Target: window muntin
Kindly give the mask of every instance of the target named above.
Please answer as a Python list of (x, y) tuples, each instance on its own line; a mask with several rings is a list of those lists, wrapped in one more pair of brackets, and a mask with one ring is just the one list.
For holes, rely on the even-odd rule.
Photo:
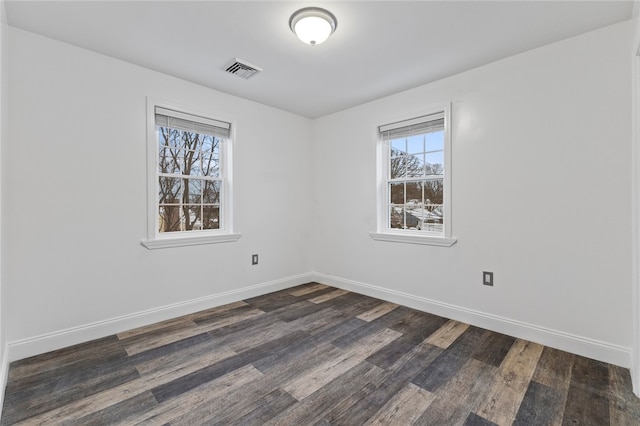
[(225, 200), (224, 169), (224, 146), (230, 131), (230, 124), (155, 106), (155, 128), (157, 144), (156, 173), (157, 204), (156, 209), (156, 231), (158, 235), (167, 234), (180, 234), (222, 230), (226, 229), (223, 204)]
[(380, 126), (379, 130), (383, 145), (381, 150), (382, 162), (381, 190), (380, 223), (379, 232), (400, 233), (427, 237), (450, 238), (450, 224), (448, 182), (449, 139), (447, 129), (448, 107), (435, 113), (411, 119)]

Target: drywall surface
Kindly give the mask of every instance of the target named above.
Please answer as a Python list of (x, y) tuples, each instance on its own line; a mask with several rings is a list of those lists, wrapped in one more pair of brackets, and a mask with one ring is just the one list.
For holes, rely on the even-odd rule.
[[(305, 273), (312, 270), (307, 248), (309, 238), (311, 124), (308, 119), (208, 89), (27, 32), (9, 28), (9, 63), (10, 127), (6, 145), (5, 194), (6, 285), (4, 297), (11, 301), (6, 313), (8, 341), (13, 342), (86, 325)], [(139, 242), (146, 237), (147, 222), (146, 185), (146, 97), (160, 99), (210, 112), (214, 118), (230, 120), (235, 125), (234, 156), (234, 226), (243, 236), (236, 242), (147, 251)], [(253, 253), (260, 254), (260, 265), (250, 266)]]
[(7, 78), (8, 74), (6, 70), (8, 66), (7, 59), (6, 35), (7, 29), (4, 0), (0, 0), (0, 410), (2, 409), (8, 364), (5, 351), (5, 336), (6, 322), (4, 317), (5, 313), (4, 281), (4, 260), (3, 237), (2, 196), (2, 190), (4, 183), (2, 178), (3, 160), (2, 154), (6, 140), (7, 126), (8, 121), (7, 118), (8, 113), (7, 106)]
[[(631, 143), (629, 39), (631, 26), (625, 22), (518, 55), (446, 79), (318, 119), (314, 123), (316, 238), (313, 257), (315, 270), (330, 276), (455, 306), (623, 348), (632, 347), (631, 278)], [(453, 234), (459, 241), (450, 248), (375, 241), (368, 234), (376, 229), (376, 126), (423, 114), (431, 105), (452, 104), (452, 194)], [(494, 287), (482, 286), (482, 271), (494, 271)]]
[(640, 112), (640, 1), (634, 1), (632, 17), (632, 41), (631, 45), (632, 77), (632, 158), (632, 278), (633, 282), (632, 303), (633, 308), (632, 326), (633, 344), (631, 371), (635, 395), (640, 396), (640, 268), (640, 225), (640, 208), (639, 203), (640, 197), (640, 160), (639, 156), (640, 142), (640, 120), (638, 116)]

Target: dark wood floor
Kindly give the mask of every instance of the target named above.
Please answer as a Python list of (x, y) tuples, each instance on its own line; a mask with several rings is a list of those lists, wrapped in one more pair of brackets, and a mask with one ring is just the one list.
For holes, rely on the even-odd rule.
[(12, 363), (10, 369), (1, 424), (129, 424), (348, 425), (376, 424), (469, 425), (567, 425), (640, 425), (640, 401), (633, 395), (628, 370), (386, 302), (319, 284), (313, 283), (239, 302)]

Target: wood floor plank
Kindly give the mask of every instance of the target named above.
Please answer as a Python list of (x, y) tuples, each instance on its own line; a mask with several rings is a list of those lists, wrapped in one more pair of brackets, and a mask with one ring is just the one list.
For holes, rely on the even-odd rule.
[(78, 425), (89, 426), (93, 425), (98, 426), (105, 425), (122, 424), (124, 419), (128, 417), (133, 416), (140, 412), (150, 410), (158, 405), (151, 392), (147, 391), (136, 395), (131, 398), (125, 400), (114, 404), (103, 409), (92, 413), (78, 419), (70, 422)]
[(450, 320), (428, 338), (427, 343), (446, 349), (463, 333), (468, 329), (469, 325), (458, 321)]
[(571, 374), (571, 379), (567, 396), (563, 418), (563, 424), (609, 425), (610, 420), (610, 395), (608, 391), (609, 383), (609, 367), (604, 363), (579, 356), (574, 356)]
[(500, 366), (516, 339), (510, 336), (486, 330), (483, 334), (483, 336), (471, 355), (475, 359), (489, 364), (496, 367)]
[(513, 423), (514, 426), (543, 425), (557, 425), (562, 423), (565, 397), (563, 397), (561, 391), (538, 383), (531, 380)]
[(628, 370), (618, 366), (609, 365), (609, 391), (608, 395), (610, 403), (610, 425), (628, 425), (635, 424), (640, 425), (640, 399), (633, 394), (630, 374)]
[(571, 379), (571, 373), (574, 359), (574, 355), (567, 352), (561, 351), (553, 348), (545, 347), (542, 353), (532, 379), (539, 383), (555, 389), (568, 389)]
[(121, 340), (130, 339), (138, 336), (151, 334), (154, 333), (163, 333), (167, 330), (175, 329), (177, 328), (194, 327), (195, 323), (191, 319), (184, 317), (180, 317), (137, 328), (116, 334), (117, 338)]
[(469, 326), (464, 333), (457, 338), (446, 350), (455, 352), (466, 357), (472, 357), (483, 344), (491, 332), (481, 328), (473, 326)]
[(195, 339), (191, 338), (186, 340), (191, 340), (191, 344), (185, 347), (177, 344), (172, 345), (171, 351), (166, 351), (163, 355), (159, 352), (158, 356), (150, 357), (133, 357), (133, 364), (141, 376), (148, 376), (156, 374), (159, 372), (169, 370), (173, 368), (177, 369), (184, 365), (186, 360), (205, 358), (211, 363), (215, 363), (231, 357), (237, 355), (235, 351), (210, 339), (206, 340), (192, 341)]
[(405, 353), (410, 351), (417, 345), (421, 344), (447, 321), (446, 319), (429, 314), (409, 312), (389, 324), (388, 327), (403, 334), (400, 338), (395, 341), (393, 345), (389, 345), (377, 352), (366, 360), (382, 368), (388, 368)]
[(297, 400), (283, 390), (278, 388), (269, 393), (263, 397), (249, 404), (239, 404), (236, 410), (231, 411), (223, 417), (216, 414), (212, 421), (211, 425), (222, 425), (261, 426), (279, 414), (295, 404)]
[(307, 398), (285, 410), (265, 424), (265, 426), (288, 425), (298, 425), (309, 424), (315, 419), (323, 418), (329, 410), (357, 390), (361, 388), (375, 377), (379, 377), (383, 371), (377, 367), (365, 362), (360, 362), (352, 368), (348, 370), (343, 374), (328, 382), (326, 386), (319, 389), (313, 394), (313, 398)]
[[(115, 366), (107, 365), (101, 365), (96, 368), (86, 370), (77, 375), (66, 375), (62, 370), (59, 377), (52, 381), (43, 382), (40, 386), (28, 388), (18, 392), (11, 390), (6, 394), (5, 399), (8, 407), (4, 415), (10, 423), (24, 420), (28, 417), (41, 414), (56, 409), (79, 399), (128, 382), (138, 379), (140, 376), (136, 369), (126, 363)], [(52, 387), (56, 392), (51, 392)]]
[(311, 303), (311, 302), (305, 300), (298, 303), (270, 312), (270, 314), (274, 315), (279, 319), (286, 322), (293, 321), (303, 317), (317, 312), (328, 308), (324, 305)]
[(379, 305), (363, 313), (356, 316), (358, 318), (368, 322), (380, 317), (397, 308), (399, 305), (392, 303), (388, 302), (384, 302)]
[[(297, 297), (290, 294), (288, 290), (283, 290), (247, 299), (244, 301), (253, 308), (268, 312), (282, 308), (299, 302), (305, 298), (304, 296)], [(332, 289), (328, 289), (328, 291), (332, 291)]]
[[(282, 383), (293, 380), (301, 374), (326, 359), (339, 355), (343, 351), (326, 343), (308, 356), (297, 357), (291, 362), (281, 363), (260, 377), (247, 384), (228, 391), (218, 399), (214, 411), (204, 407), (197, 410), (209, 412), (206, 416), (202, 413), (204, 422), (208, 423), (222, 417), (231, 416), (233, 412), (244, 410), (246, 405), (254, 404), (265, 398), (271, 393), (281, 388)], [(271, 413), (267, 409), (259, 417), (266, 421), (280, 413)], [(282, 390), (290, 399), (297, 400)]]
[(349, 333), (360, 326), (364, 321), (354, 318), (353, 319), (341, 322), (319, 333), (302, 338), (295, 346), (284, 346), (275, 350), (254, 362), (253, 365), (261, 371), (265, 373), (277, 368), (296, 366), (302, 359), (306, 365), (315, 361), (317, 356), (321, 356), (328, 353), (332, 349), (339, 350), (335, 346), (330, 344), (332, 340)]
[(444, 351), (434, 361), (430, 363), (417, 375), (412, 379), (412, 383), (416, 384), (424, 389), (434, 393), (440, 388), (446, 385), (458, 372), (467, 361), (467, 357), (455, 351)]
[(413, 425), (416, 421), (435, 399), (435, 395), (409, 382), (371, 418), (364, 425), (388, 425), (392, 423), (406, 425)]
[(117, 337), (114, 335), (84, 343), (28, 358), (12, 362), (8, 375), (9, 385), (19, 380), (26, 384), (27, 378), (32, 376), (37, 375), (36, 382), (47, 376), (47, 374), (57, 374), (57, 370), (62, 367), (84, 368), (83, 366), (91, 365), (96, 362), (116, 360), (126, 358), (127, 354), (122, 347)]
[(438, 390), (436, 399), (417, 421), (418, 424), (431, 425), (454, 425), (463, 424), (473, 410), (478, 406), (497, 371), (497, 368), (474, 359), (469, 359), (445, 385)]
[(486, 396), (485, 401), (476, 412), (479, 416), (500, 425), (509, 425), (515, 420), (519, 407), (523, 399), (543, 349), (543, 346), (533, 343), (518, 339), (513, 345), (504, 360)]
[(289, 323), (293, 329), (299, 330), (303, 330), (309, 334), (312, 335), (332, 327), (339, 322), (344, 321), (345, 317), (339, 312), (330, 307), (328, 307), (322, 310), (312, 313), (290, 321)]
[(362, 326), (354, 330), (350, 333), (335, 339), (332, 343), (339, 347), (347, 347), (356, 343), (363, 338), (379, 331), (384, 328), (390, 328), (389, 326), (407, 314), (408, 309), (402, 307), (393, 310), (369, 322), (362, 321)]
[(238, 301), (234, 302), (189, 314), (182, 317), (183, 318), (188, 319), (197, 323), (199, 321), (205, 321), (215, 317), (219, 317), (225, 315), (229, 312), (234, 311), (248, 307), (250, 305), (245, 301)]
[(291, 382), (284, 384), (283, 389), (300, 401), (340, 375), (349, 370), (364, 360), (373, 353), (392, 342), (400, 336), (399, 333), (388, 329), (384, 329), (362, 340), (360, 345), (351, 348), (346, 350), (339, 356), (328, 360), (311, 369)]
[(170, 382), (161, 384), (151, 390), (159, 403), (166, 401), (203, 384), (249, 364), (266, 355), (265, 354), (283, 346), (291, 345), (303, 338), (306, 334), (302, 332), (296, 332), (264, 344), (239, 354), (211, 364), (203, 368), (175, 379)]
[(265, 327), (249, 330), (245, 330), (241, 333), (227, 336), (224, 338), (218, 339), (218, 343), (226, 345), (238, 352), (242, 352), (261, 345), (273, 340), (280, 338), (296, 330), (297, 329), (290, 324), (282, 321), (271, 323)]
[(329, 422), (337, 424), (352, 425), (364, 423), (383, 406), (419, 372), (439, 356), (443, 350), (432, 345), (423, 342), (412, 348), (401, 356), (381, 374), (376, 376), (364, 387), (355, 392), (346, 399), (337, 404), (325, 417)]
[(610, 415), (609, 410), (610, 404), (608, 398), (603, 394), (591, 388), (580, 385), (572, 380), (568, 393), (562, 421), (562, 425), (585, 425), (602, 426), (610, 425)]
[(309, 299), (310, 302), (319, 304), (344, 295), (350, 293), (346, 290), (338, 289), (333, 291), (332, 291), (323, 295)]
[(178, 419), (189, 418), (189, 423), (184, 423), (180, 419), (181, 424), (203, 424), (203, 420), (207, 419), (209, 410), (217, 410), (216, 398), (227, 392), (250, 382), (262, 376), (260, 372), (252, 366), (247, 365), (210, 381), (201, 384), (179, 395), (137, 415), (126, 419), (126, 423), (145, 425), (163, 425)]
[(410, 335), (415, 336), (418, 341), (422, 342), (448, 321), (447, 319), (430, 314), (403, 307), (398, 307), (394, 312), (404, 313), (399, 316), (391, 317), (392, 321), (387, 321), (387, 327), (406, 335)]
[(289, 294), (296, 297), (302, 296), (322, 290), (327, 289), (329, 286), (323, 284), (317, 283), (313, 283), (312, 285), (308, 285), (301, 288), (298, 288), (292, 291), (289, 291)]
[(16, 362), (10, 364), (0, 425), (99, 424), (161, 424), (314, 425), (318, 426), (378, 424), (461, 425), (640, 425), (640, 400), (633, 393), (628, 370), (373, 298), (315, 283), (308, 284), (209, 309)]
[(105, 409), (110, 406), (119, 403), (162, 384), (167, 383), (199, 370), (211, 364), (212, 359), (218, 359), (218, 354), (208, 352), (205, 356), (188, 359), (178, 367), (173, 367), (157, 371), (153, 375), (139, 378), (77, 400), (53, 410), (30, 417), (23, 423), (16, 424), (56, 424), (80, 418)]
[(470, 414), (464, 423), (463, 426), (499, 426), (494, 423), (474, 413), (470, 413)]
[[(261, 315), (257, 315), (243, 320), (242, 321), (226, 324), (208, 331), (209, 335), (217, 339), (231, 334), (244, 332), (246, 330), (252, 331), (260, 327), (264, 327), (275, 322), (283, 321), (275, 314), (278, 310), (273, 311), (267, 312)], [(285, 308), (281, 308), (280, 309), (285, 310)], [(291, 306), (296, 306), (295, 304)]]
[(133, 355), (187, 338), (199, 334), (223, 327), (227, 325), (243, 321), (250, 318), (264, 314), (264, 312), (258, 309), (251, 309), (237, 314), (213, 321), (203, 323), (190, 327), (182, 327), (172, 330), (168, 330), (164, 333), (160, 334), (155, 333), (134, 337), (130, 339), (123, 340), (123, 344), (128, 354)]
[[(217, 343), (229, 346), (239, 352), (255, 347), (264, 343), (297, 331), (303, 331), (309, 334), (315, 334), (326, 328), (330, 328), (337, 323), (344, 321), (344, 317), (338, 312), (330, 308), (325, 307), (321, 310), (312, 312), (308, 314), (287, 322), (283, 321), (268, 321), (250, 328), (227, 334), (216, 339)], [(272, 316), (272, 312), (264, 316)]]

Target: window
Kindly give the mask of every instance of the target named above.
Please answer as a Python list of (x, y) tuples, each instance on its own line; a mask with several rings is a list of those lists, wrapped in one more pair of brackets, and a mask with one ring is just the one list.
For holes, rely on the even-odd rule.
[(152, 113), (148, 138), (149, 197), (148, 239), (142, 242), (149, 249), (237, 240), (240, 235), (232, 233), (230, 210), (230, 175), (231, 127), (230, 123), (183, 112), (175, 108), (160, 106), (150, 102), (149, 109)]
[(451, 238), (450, 173), (450, 139), (448, 129), (449, 107), (419, 117), (379, 126), (380, 145), (378, 149), (379, 165), (378, 169), (379, 181), (378, 232), (372, 233), (372, 237), (379, 240), (450, 246), (456, 242)]

